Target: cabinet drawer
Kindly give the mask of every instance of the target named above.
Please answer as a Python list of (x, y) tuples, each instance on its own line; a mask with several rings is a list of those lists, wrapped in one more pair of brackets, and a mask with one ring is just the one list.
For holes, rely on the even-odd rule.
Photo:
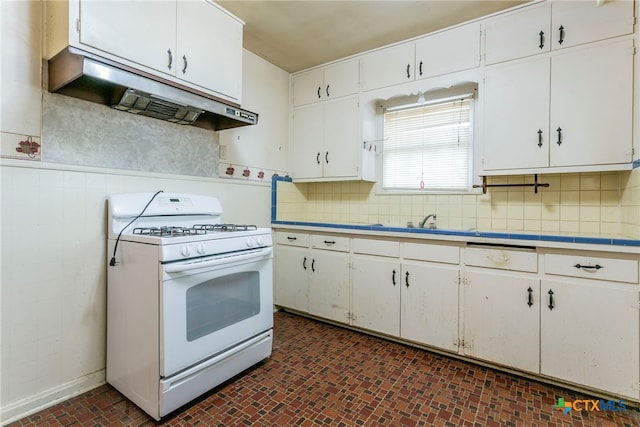
[(459, 264), (460, 256), (459, 247), (455, 246), (430, 244), (424, 243), (403, 243), (403, 257), (406, 259), (437, 262), (455, 264)]
[(399, 248), (400, 244), (399, 242), (391, 241), (367, 239), (353, 239), (353, 249), (354, 253), (399, 258)]
[(467, 247), (465, 253), (465, 264), (471, 266), (485, 267), (489, 268), (529, 272), (537, 272), (537, 254), (533, 248), (492, 247), (477, 247)]
[(555, 254), (546, 254), (544, 261), (544, 269), (546, 274), (613, 281), (633, 283), (638, 283), (638, 260), (610, 258), (598, 256)]
[(290, 232), (276, 232), (276, 243), (278, 244), (303, 247), (308, 247), (310, 242), (310, 238), (309, 234), (304, 233)]
[(349, 238), (345, 237), (325, 235), (311, 235), (311, 244), (312, 248), (329, 250), (345, 252), (349, 252)]

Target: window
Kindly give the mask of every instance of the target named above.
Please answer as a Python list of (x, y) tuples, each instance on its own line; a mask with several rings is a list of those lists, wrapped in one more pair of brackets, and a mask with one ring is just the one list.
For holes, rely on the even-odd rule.
[(473, 91), (467, 93), (443, 98), (441, 92), (438, 97), (424, 101), (423, 94), (411, 104), (394, 102), (396, 105), (383, 107), (384, 123), (382, 165), (383, 190), (445, 191), (460, 192), (469, 191), (471, 186), (473, 157), (472, 142)]

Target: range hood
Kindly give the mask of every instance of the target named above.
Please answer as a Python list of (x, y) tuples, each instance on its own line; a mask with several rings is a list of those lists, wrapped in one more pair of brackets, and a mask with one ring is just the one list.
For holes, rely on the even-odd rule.
[(164, 79), (94, 55), (72, 47), (68, 47), (48, 61), (49, 91), (78, 98), (112, 107), (116, 109), (181, 124), (187, 124), (211, 130), (219, 130), (256, 124), (258, 120), (258, 114), (247, 111), (234, 104), (210, 97), (206, 94)]

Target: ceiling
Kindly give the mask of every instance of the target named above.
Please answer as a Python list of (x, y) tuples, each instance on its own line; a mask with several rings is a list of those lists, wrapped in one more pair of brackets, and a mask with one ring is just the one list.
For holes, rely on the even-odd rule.
[(386, 1), (382, 0), (336, 1), (331, 0), (317, 1), (298, 0), (294, 1), (255, 1), (236, 0), (216, 2), (244, 21), (244, 47), (273, 64), (291, 73), (444, 28), (524, 3), (530, 0), (440, 0)]

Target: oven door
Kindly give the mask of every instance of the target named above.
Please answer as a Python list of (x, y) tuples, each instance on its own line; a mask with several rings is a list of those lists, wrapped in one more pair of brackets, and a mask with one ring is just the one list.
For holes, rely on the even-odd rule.
[(193, 366), (237, 345), (273, 327), (272, 254), (272, 248), (268, 247), (222, 257), (210, 257), (194, 261), (170, 263), (161, 265), (163, 280), (161, 287), (160, 376), (164, 378)]

